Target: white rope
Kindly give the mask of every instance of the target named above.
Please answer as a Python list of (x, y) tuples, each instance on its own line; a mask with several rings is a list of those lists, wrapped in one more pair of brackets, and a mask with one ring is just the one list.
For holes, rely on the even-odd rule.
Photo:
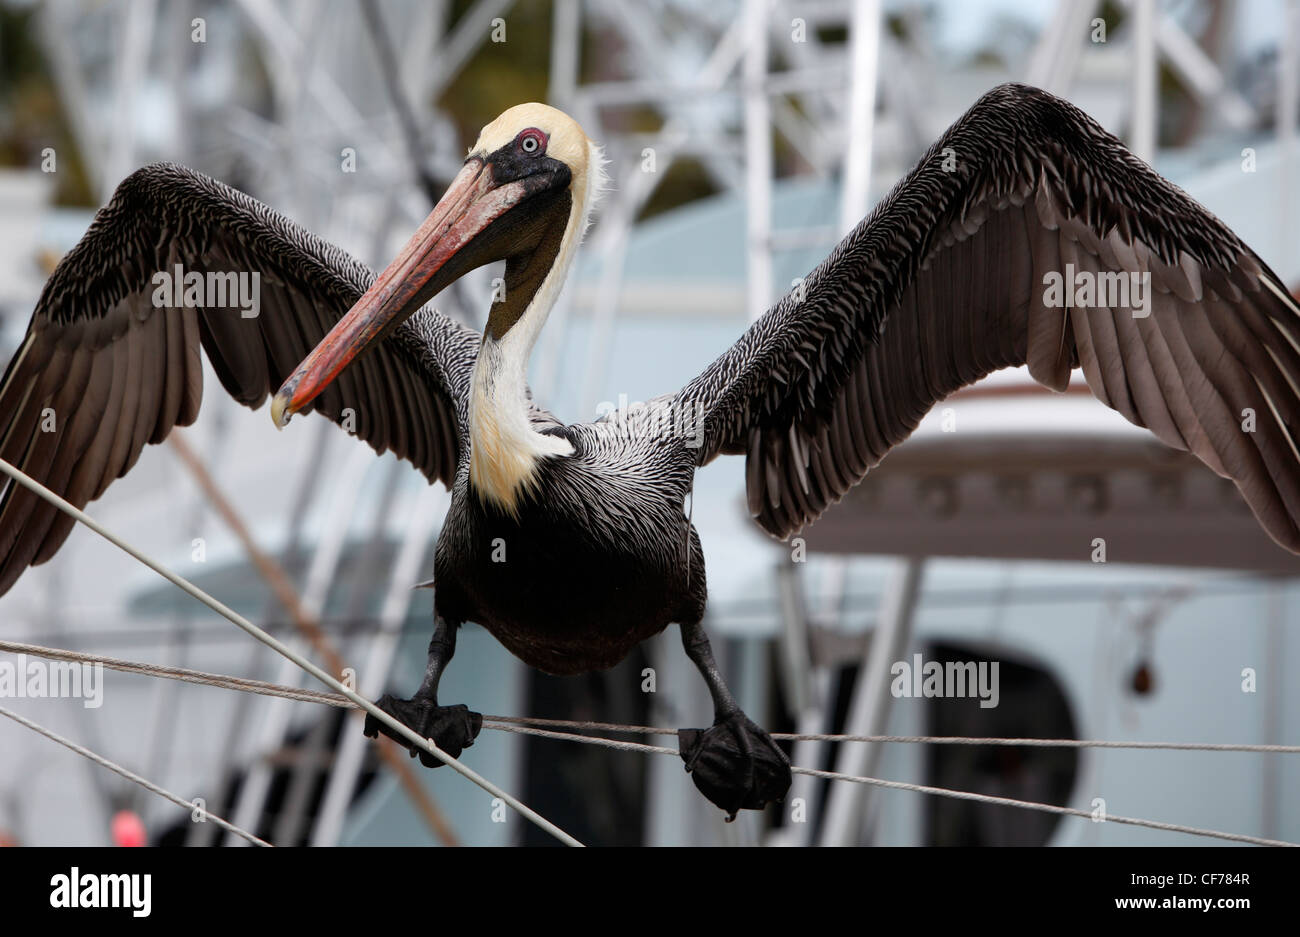
[[(343, 708), (359, 708), (348, 698), (340, 694), (188, 669), (127, 660), (18, 642), (0, 641), (0, 652), (27, 654), (55, 660), (103, 665), (108, 669), (306, 702), (318, 703)], [(790, 740), (1000, 746), (1239, 752), (1275, 754), (1300, 754), (1300, 745), (1093, 740), (985, 737), (857, 735), (769, 733), (774, 740)], [(500, 729), (509, 724), (638, 734), (675, 736), (679, 730), (598, 722), (490, 715), (483, 715), (488, 728)]]
[(1108, 814), (1099, 819), (1086, 810), (982, 794), (872, 778), (850, 776), (822, 770), (794, 767), (792, 772), (834, 780), (868, 784), (892, 789), (905, 790), (985, 803), (1086, 818), (1099, 822), (1115, 823), (1221, 839), (1264, 846), (1283, 847), (1300, 847), (1300, 844), (1252, 836), (1145, 819)]
[(0, 707), (0, 715), (5, 716), (59, 744), (106, 768), (177, 805), (200, 813), (227, 831), (243, 838), (252, 844), (267, 847), (271, 844), (195, 804), (182, 798), (92, 751), (4, 707)]
[[(383, 711), (219, 601), (99, 525), (96, 521), (1, 458), (0, 471), (69, 515), (333, 689), (342, 699), (291, 697), (343, 706), (349, 701), (514, 808), (535, 824), (570, 846), (582, 846), (580, 842)], [(960, 739), (918, 736), (887, 737), (778, 734), (774, 738), (838, 741), (905, 741), (961, 744), (1046, 745), (1280, 752), (1296, 752), (1296, 746), (1240, 746), (1199, 743), (1138, 743), (1027, 739)], [(853, 776), (793, 766), (792, 772), (825, 778), (1093, 819), (1092, 813), (1078, 809), (880, 779)], [(255, 685), (261, 682), (219, 677), (192, 671), (183, 676), (180, 668), (162, 668), (122, 661), (117, 669), (188, 679), (215, 685), (285, 696), (284, 688)], [(637, 750), (676, 755), (674, 749), (525, 727), (503, 717), (490, 726), (502, 730), (598, 745), (621, 750)], [(1136, 818), (1107, 815), (1106, 821), (1261, 845), (1292, 846), (1299, 844)], [(52, 738), (156, 792), (186, 806), (193, 806), (69, 741), (47, 733)], [(673, 731), (644, 727), (621, 727), (597, 723), (576, 723), (579, 728), (599, 727), (650, 734), (677, 734)], [(44, 734), (48, 731), (1, 707), (0, 712)], [(108, 665), (102, 658), (90, 658)]]
[(431, 754), (513, 808), (542, 829), (571, 846), (582, 846), (579, 841), (497, 786), (447, 754), (430, 740), (424, 738), (370, 702), (254, 624), (196, 586), (112, 533), (61, 497), (1, 458), (0, 470), (26, 488), (57, 507), (225, 618), (259, 641), (285, 657), (419, 748)]
[(796, 735), (781, 733), (772, 733), (773, 739), (798, 739), (816, 741), (916, 743), (991, 746), (1130, 749), (1147, 750), (1211, 751), (1292, 754), (1300, 753), (1300, 745), (1245, 744), (1231, 743), (1202, 743), (1024, 738), (990, 737), (877, 736), (835, 735)]
[[(1286, 754), (1300, 754), (1300, 745), (1126, 741), (989, 737), (859, 735), (768, 733), (773, 740), (852, 742), (870, 742), (1002, 746), (1215, 751)], [(677, 735), (679, 731), (674, 729), (579, 721), (484, 715), (485, 722), (504, 723), (638, 734)]]
[(195, 670), (113, 658), (100, 655), (8, 641), (0, 641), (0, 652), (31, 655), (54, 660), (87, 664), (99, 664), (111, 670), (247, 692), (299, 701), (320, 703), (345, 708), (361, 708), (341, 694)]
[[(0, 651), (30, 654), (56, 660), (101, 664), (109, 669), (346, 708), (358, 708), (353, 701), (340, 694), (302, 689), (253, 680), (98, 656), (87, 653), (0, 640)], [(872, 741), (972, 745), (1010, 745), (1230, 751), (1273, 753), (1300, 753), (1300, 746), (1106, 741), (914, 736), (849, 736), (845, 735), (772, 733), (774, 739), (837, 741)], [(648, 734), (677, 735), (676, 730), (593, 722), (484, 715), (483, 728), (592, 744), (617, 750), (659, 754), (678, 755), (677, 750), (667, 747), (574, 734), (533, 727), (537, 725)], [(792, 772), (833, 780), (838, 780), (1081, 817), (1092, 819), (1092, 814), (1079, 809), (880, 779), (859, 777), (794, 766)], [(1106, 821), (1263, 845), (1290, 846), (1297, 844), (1237, 834), (1143, 819), (1108, 815)]]
[(555, 731), (508, 723), (491, 723), (488, 716), (484, 716), (484, 727), (514, 733), (531, 735), (565, 741), (585, 742), (616, 750), (675, 755), (679, 754), (677, 749), (661, 746), (650, 745), (643, 743), (609, 739)]
[[(826, 779), (871, 785), (997, 805), (1014, 807), (1096, 820), (1092, 813), (1080, 809), (897, 781), (855, 776), (820, 770), (793, 766), (791, 772)], [(1299, 844), (1233, 833), (1145, 819), (1106, 814), (1103, 821), (1266, 846), (1300, 846)], [(680, 755), (676, 749), (635, 742), (612, 740), (508, 724), (491, 726), (505, 731), (596, 745), (624, 751), (638, 751), (654, 754)]]

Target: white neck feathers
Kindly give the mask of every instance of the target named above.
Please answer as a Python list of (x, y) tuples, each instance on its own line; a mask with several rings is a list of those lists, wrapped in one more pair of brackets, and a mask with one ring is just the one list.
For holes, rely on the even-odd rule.
[(520, 496), (537, 485), (537, 468), (542, 459), (571, 456), (574, 450), (565, 438), (534, 432), (529, 416), (527, 369), (530, 353), (563, 285), (585, 230), (603, 173), (600, 150), (592, 144), (584, 173), (574, 172), (571, 185), (574, 198), (559, 249), (551, 268), (523, 313), (498, 341), (486, 334), (475, 364), (469, 406), (470, 453), (470, 484), (483, 502), (493, 504), (513, 516), (517, 516)]

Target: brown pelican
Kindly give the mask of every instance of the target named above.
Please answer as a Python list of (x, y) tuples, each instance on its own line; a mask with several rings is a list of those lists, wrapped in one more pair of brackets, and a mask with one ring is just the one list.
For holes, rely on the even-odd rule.
[[(567, 425), (533, 403), (525, 380), (526, 360), (575, 256), (599, 188), (601, 153), (572, 119), (538, 103), (511, 108), (484, 129), (449, 190), (393, 263), (376, 279), (365, 267), (248, 197), (182, 167), (156, 164), (130, 176), (50, 278), (0, 390), (0, 455), (80, 506), (97, 497), (152, 443), (197, 417), (203, 347), (227, 391), (252, 408), (272, 393), (276, 424), (313, 408), (338, 422), (348, 408), (359, 435), (380, 451), (391, 449), (454, 492), (435, 552), (435, 625), (424, 681), (410, 700), (383, 697), (379, 705), (456, 756), (473, 741), (482, 720), (464, 706), (441, 706), (436, 692), (462, 622), (479, 622), (526, 663), (552, 673), (572, 674), (615, 665), (636, 644), (675, 622), (714, 699), (712, 727), (682, 732), (680, 751), (700, 791), (730, 814), (782, 798), (791, 780), (787, 757), (741, 711), (719, 674), (701, 625), (706, 596), (702, 548), (683, 506), (697, 468), (724, 453), (746, 456), (748, 505), (762, 529), (783, 538), (811, 523), (911, 432), (933, 403), (997, 368), (1025, 364), (1039, 382), (1061, 391), (1077, 366), (1100, 401), (1234, 481), (1262, 525), (1281, 546), (1300, 552), (1300, 342), (1300, 311), (1272, 272), (1230, 230), (1073, 106), (1039, 90), (1007, 84), (982, 97), (826, 260), (686, 387), (638, 411)], [(0, 594), (31, 564), (49, 560), (69, 532), (70, 521), (11, 483), (0, 502)], [(156, 274), (178, 265), (203, 274), (261, 273), (261, 310), (255, 318), (153, 295)], [(492, 305), (482, 337), (423, 304), (472, 267), (505, 259), (505, 299)], [(42, 432), (42, 413), (58, 413), (57, 431)], [(508, 563), (492, 562), (499, 543), (508, 544)]]

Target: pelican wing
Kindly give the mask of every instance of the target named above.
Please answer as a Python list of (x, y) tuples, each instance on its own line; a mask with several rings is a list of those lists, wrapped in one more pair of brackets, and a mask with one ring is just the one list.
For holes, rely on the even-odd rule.
[(909, 434), (935, 402), (998, 368), (1025, 365), (1041, 384), (1062, 391), (1076, 366), (1099, 399), (1171, 446), (1191, 451), (1219, 474), (1232, 479), (1267, 532), (1284, 547), (1300, 553), (1300, 454), (1295, 447), (1300, 420), (1300, 311), (1276, 276), (1218, 219), (1143, 163), (1079, 109), (1041, 90), (1007, 84), (985, 95), (945, 133), (915, 168), (797, 289), (768, 311), (736, 344), (682, 391), (677, 405), (702, 416), (700, 465), (723, 453), (746, 454), (748, 507), (762, 528), (782, 538), (812, 522)]
[[(110, 483), (132, 467), (147, 442), (160, 443), (176, 425), (189, 425), (198, 415), (202, 390), (201, 345), (227, 391), (247, 407), (258, 408), (363, 293), (375, 276), (366, 266), (246, 195), (183, 167), (160, 163), (140, 170), (124, 180), (83, 238), (60, 263), (45, 286), (22, 344), (0, 384), (0, 455), (80, 507), (102, 495)], [(383, 452), (391, 449), (433, 479), (451, 485), (461, 443), (467, 388), (480, 336), (427, 307), (347, 368), (315, 401), (313, 407)], [(49, 560), (70, 532), (72, 520), (18, 486), (0, 478), (0, 595), (8, 590), (27, 566)], [(183, 275), (197, 274), (227, 295), (223, 307), (185, 305), (184, 278), (171, 294), (160, 291), (179, 265)], [(250, 296), (255, 272), (259, 299), (256, 317), (238, 299), (242, 273)], [(190, 295), (207, 303), (221, 295), (210, 291)]]

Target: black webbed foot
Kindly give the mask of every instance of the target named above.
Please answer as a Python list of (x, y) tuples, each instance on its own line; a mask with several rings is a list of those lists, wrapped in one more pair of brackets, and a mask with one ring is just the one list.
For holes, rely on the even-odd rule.
[[(471, 746), (482, 728), (482, 714), (470, 711), (465, 705), (441, 706), (430, 700), (417, 696), (408, 700), (397, 699), (386, 693), (375, 705), (423, 737), (431, 739), (441, 749), (453, 758), (459, 758), (463, 749)], [(418, 755), (422, 764), (427, 767), (436, 768), (444, 763), (427, 752), (416, 747), (371, 715), (367, 715), (363, 731), (367, 737), (376, 738), (381, 733), (408, 748), (413, 758)]]
[(708, 730), (684, 729), (679, 731), (679, 749), (687, 770), (701, 793), (728, 814), (727, 821), (733, 821), (739, 809), (763, 809), (768, 802), (782, 801), (792, 782), (790, 763), (786, 755), (773, 741), (767, 732), (752, 722), (739, 710), (728, 716), (720, 717)]

